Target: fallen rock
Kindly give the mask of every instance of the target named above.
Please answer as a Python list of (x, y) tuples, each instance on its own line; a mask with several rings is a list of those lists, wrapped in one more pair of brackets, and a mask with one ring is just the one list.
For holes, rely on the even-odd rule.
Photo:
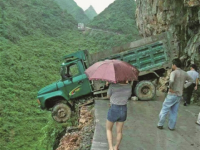
[(85, 106), (83, 106), (78, 110), (80, 110), (80, 114), (79, 123), (78, 127), (71, 127), (67, 128), (67, 132), (63, 138), (60, 141), (59, 147), (55, 150), (90, 150), (91, 145), (94, 132), (94, 127), (95, 129), (94, 122), (94, 114), (91, 113), (94, 113), (94, 109), (90, 110), (89, 111), (89, 107)]

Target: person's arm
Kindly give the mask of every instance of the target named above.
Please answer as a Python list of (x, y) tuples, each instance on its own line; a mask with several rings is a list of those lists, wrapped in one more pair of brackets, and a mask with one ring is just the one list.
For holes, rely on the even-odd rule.
[(110, 99), (112, 93), (111, 86), (113, 85), (110, 85), (107, 92), (107, 98)]
[(197, 77), (196, 81), (196, 85), (194, 89), (197, 90), (199, 82), (199, 79)]
[(189, 87), (193, 82), (193, 80), (186, 72), (186, 81), (187, 81), (189, 82), (185, 83), (184, 88), (185, 88)]
[(171, 72), (169, 82), (169, 92), (175, 93), (174, 92), (172, 89), (174, 82), (175, 76), (175, 72), (173, 72), (175, 71)]

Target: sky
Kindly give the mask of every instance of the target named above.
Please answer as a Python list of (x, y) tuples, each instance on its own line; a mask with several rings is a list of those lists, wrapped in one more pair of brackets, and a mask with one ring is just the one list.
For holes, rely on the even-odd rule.
[(80, 7), (84, 10), (87, 10), (85, 9), (89, 8), (90, 5), (92, 5), (98, 14), (101, 12), (112, 3), (116, 0), (74, 0), (78, 5)]

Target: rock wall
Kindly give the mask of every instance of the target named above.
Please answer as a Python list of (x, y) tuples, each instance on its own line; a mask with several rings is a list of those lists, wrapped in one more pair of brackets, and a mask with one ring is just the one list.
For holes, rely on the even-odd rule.
[(185, 64), (185, 66), (189, 66), (190, 63), (194, 63), (198, 66), (200, 67), (200, 32), (196, 33), (198, 34), (193, 35), (187, 43), (187, 45), (185, 49), (184, 48), (185, 55), (181, 57), (184, 57), (185, 60), (187, 60)]
[[(177, 42), (179, 46), (180, 53), (180, 57), (185, 54), (186, 55), (191, 56), (189, 51), (191, 50), (189, 49), (185, 49), (187, 45), (187, 48), (193, 47), (192, 48), (196, 49), (198, 44), (193, 44), (197, 42), (199, 43), (200, 41), (199, 37), (200, 27), (199, 28), (200, 22), (200, 0), (145, 0), (137, 0), (136, 18), (137, 26), (141, 35), (145, 37), (161, 33), (161, 32), (170, 31), (174, 34), (175, 42)], [(193, 52), (198, 50), (192, 50), (192, 52)], [(192, 44), (194, 46), (189, 46)]]
[[(192, 63), (196, 63), (199, 68), (198, 72), (200, 72), (200, 0), (136, 0), (137, 4), (136, 15), (136, 19), (137, 25), (139, 32), (144, 38), (149, 36), (158, 34), (162, 32), (168, 31), (172, 31), (176, 43), (178, 43), (179, 51), (179, 56), (185, 66), (185, 70), (189, 70), (188, 66)], [(193, 94), (192, 101), (200, 106), (200, 85), (197, 90)], [(159, 82), (160, 84), (159, 89), (162, 91), (166, 91), (166, 82), (168, 79), (169, 73), (167, 77), (160, 78)]]

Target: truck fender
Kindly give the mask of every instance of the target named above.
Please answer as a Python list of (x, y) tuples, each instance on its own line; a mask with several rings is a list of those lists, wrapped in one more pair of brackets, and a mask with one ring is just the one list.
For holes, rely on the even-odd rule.
[(40, 98), (41, 100), (41, 108), (46, 109), (52, 108), (57, 102), (61, 100), (65, 100), (67, 101), (69, 100), (69, 96), (68, 96), (64, 93), (61, 91), (54, 91), (56, 92), (48, 93), (44, 95)]

